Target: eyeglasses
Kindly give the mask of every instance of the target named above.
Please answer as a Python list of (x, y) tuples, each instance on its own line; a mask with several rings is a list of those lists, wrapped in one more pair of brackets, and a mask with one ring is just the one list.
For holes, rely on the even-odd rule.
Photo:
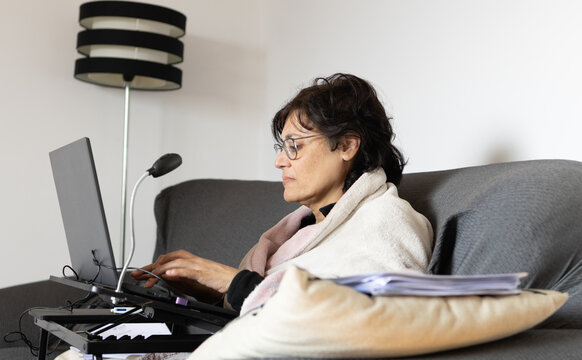
[(314, 135), (311, 135), (303, 137), (293, 138), (288, 138), (284, 140), (282, 144), (277, 143), (273, 145), (276, 152), (278, 154), (283, 150), (285, 150), (286, 156), (291, 160), (295, 160), (298, 155), (298, 147), (295, 141), (305, 139), (317, 137), (325, 135), (322, 134), (318, 134)]

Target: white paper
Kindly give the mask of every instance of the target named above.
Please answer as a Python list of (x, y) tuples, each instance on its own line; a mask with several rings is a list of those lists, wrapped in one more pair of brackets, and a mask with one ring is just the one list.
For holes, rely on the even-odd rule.
[[(104, 332), (99, 334), (103, 339), (104, 339), (110, 336), (114, 336), (118, 339), (124, 336), (128, 335), (132, 339), (140, 335), (147, 339), (149, 337), (153, 335), (171, 335), (170, 331), (166, 324), (162, 323), (122, 323)], [(101, 328), (94, 331), (94, 333), (105, 327), (110, 325), (106, 325)]]
[[(127, 335), (132, 339), (140, 335), (147, 338), (153, 335), (171, 335), (171, 332), (165, 323), (122, 323), (100, 334), (104, 339), (110, 336), (114, 336), (118, 339)], [(146, 354), (142, 353), (122, 353), (118, 354), (103, 354), (103, 359), (137, 359)], [(84, 354), (79, 350), (71, 346), (71, 349), (78, 353), (83, 359), (92, 360), (94, 355)], [(94, 331), (93, 333), (97, 332), (101, 329), (110, 325), (110, 323)]]

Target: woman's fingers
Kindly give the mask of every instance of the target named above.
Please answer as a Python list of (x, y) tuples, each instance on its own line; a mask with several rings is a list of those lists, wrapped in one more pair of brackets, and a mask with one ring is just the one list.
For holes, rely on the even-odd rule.
[[(234, 276), (238, 273), (237, 269), (203, 258), (197, 256), (184, 250), (178, 250), (159, 256), (154, 263), (146, 266), (142, 268), (174, 284), (178, 284), (181, 288), (188, 287), (197, 292), (203, 289), (205, 293), (218, 293), (225, 294), (228, 290)], [(145, 287), (153, 287), (159, 280), (152, 275), (136, 269), (132, 274), (135, 279), (142, 280), (146, 280)], [(216, 298), (216, 294), (211, 295)]]
[(159, 256), (154, 265), (162, 265), (169, 262), (179, 259), (185, 259), (198, 258), (197, 256), (187, 251), (183, 250), (178, 250), (176, 251), (170, 252), (170, 253)]
[(141, 270), (142, 269), (155, 274), (159, 276), (165, 272), (164, 264), (168, 263), (177, 259), (185, 259), (189, 257), (194, 257), (195, 255), (183, 250), (179, 250), (163, 255), (159, 256), (155, 263), (144, 266), (140, 269), (134, 270), (131, 274), (135, 279), (140, 280), (145, 280), (153, 276)]
[(188, 260), (180, 259), (164, 264), (162, 268), (164, 272), (164, 277), (175, 281), (180, 280), (188, 280), (196, 282), (222, 293), (226, 293), (234, 276), (238, 273), (237, 269), (209, 260), (197, 257), (197, 258)]
[(154, 277), (150, 277), (146, 282), (144, 285), (144, 287), (149, 288), (153, 287), (158, 281), (158, 279)]

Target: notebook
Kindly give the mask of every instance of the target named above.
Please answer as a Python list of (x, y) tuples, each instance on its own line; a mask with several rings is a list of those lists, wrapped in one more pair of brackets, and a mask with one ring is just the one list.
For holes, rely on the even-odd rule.
[[(94, 161), (90, 140), (85, 137), (53, 151), (49, 155), (71, 261), (70, 267), (74, 273), (67, 279), (105, 289), (110, 293), (116, 289), (119, 278), (119, 272), (116, 267)], [(133, 278), (127, 274), (124, 278), (126, 282), (122, 286), (123, 292), (139, 295), (151, 299), (175, 303), (177, 299), (168, 290), (156, 289), (147, 289), (137, 284)], [(200, 310), (204, 310), (230, 316), (235, 313), (229, 310), (191, 300), (187, 306)]]

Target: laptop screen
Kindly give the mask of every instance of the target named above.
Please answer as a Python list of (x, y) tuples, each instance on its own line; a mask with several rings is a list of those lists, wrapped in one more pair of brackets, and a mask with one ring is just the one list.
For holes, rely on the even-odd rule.
[(115, 288), (118, 278), (105, 215), (89, 138), (83, 138), (49, 153), (56, 188), (71, 260), (71, 266), (80, 280), (104, 285)]

